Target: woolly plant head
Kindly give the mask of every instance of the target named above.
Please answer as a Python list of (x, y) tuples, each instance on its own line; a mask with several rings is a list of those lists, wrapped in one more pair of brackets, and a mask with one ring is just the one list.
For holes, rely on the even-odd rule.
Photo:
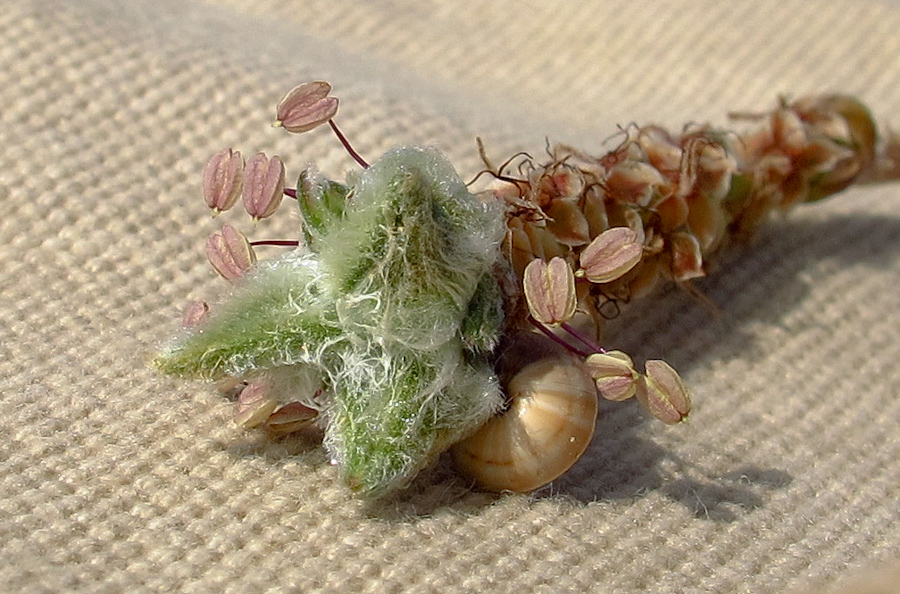
[[(491, 272), (500, 255), (498, 246), (503, 234), (503, 211), (472, 196), (453, 169), (436, 150), (398, 148), (343, 185), (309, 174), (298, 200), (311, 246), (297, 248), (277, 259), (257, 262), (238, 283), (230, 300), (201, 325), (184, 333), (163, 351), (155, 364), (166, 373), (213, 378), (231, 376), (259, 381), (280, 391), (277, 399), (319, 404), (310, 394), (284, 395), (287, 376), (322, 378), (327, 445), (351, 486), (370, 496), (383, 495), (406, 483), (434, 456), (484, 423), (501, 405), (500, 391), (487, 357), (499, 338), (503, 297)], [(296, 384), (308, 391), (314, 380)]]
[(330, 272), (334, 292), (348, 296), (339, 306), (339, 312), (348, 327), (359, 325), (385, 337), (415, 346), (437, 345), (456, 332), (481, 279), (499, 258), (498, 246), (503, 234), (503, 215), (497, 205), (483, 202), (471, 195), (453, 168), (440, 153), (431, 149), (404, 148), (391, 151), (357, 177), (343, 217), (328, 234), (332, 241), (322, 242), (320, 249), (322, 264)]

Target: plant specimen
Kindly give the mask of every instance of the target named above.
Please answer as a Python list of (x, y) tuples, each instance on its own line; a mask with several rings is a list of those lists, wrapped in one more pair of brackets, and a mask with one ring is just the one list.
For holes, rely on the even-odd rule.
[[(691, 408), (689, 392), (675, 370), (663, 361), (648, 360), (641, 372), (628, 354), (600, 346), (604, 306), (630, 301), (663, 280), (684, 284), (704, 275), (707, 259), (733, 238), (750, 235), (772, 210), (817, 200), (857, 183), (900, 178), (900, 141), (893, 135), (880, 145), (870, 112), (853, 97), (825, 96), (780, 103), (771, 113), (739, 116), (756, 120), (756, 129), (743, 135), (698, 125), (675, 135), (655, 126), (627, 128), (618, 147), (598, 158), (566, 146), (553, 146), (542, 164), (523, 154), (498, 167), (479, 149), (493, 187), (474, 195), (443, 156), (434, 149), (396, 148), (370, 165), (353, 150), (333, 120), (339, 105), (326, 82), (298, 85), (278, 105), (276, 125), (300, 134), (327, 123), (361, 168), (342, 182), (327, 179), (311, 168), (301, 173), (295, 188), (286, 188), (282, 159), (259, 154), (245, 164), (242, 155), (228, 148), (210, 159), (203, 175), (203, 195), (214, 214), (232, 207), (240, 199), (254, 220), (271, 216), (287, 196), (302, 218), (299, 239), (251, 241), (229, 224), (207, 240), (207, 256), (217, 272), (234, 285), (230, 298), (215, 308), (197, 302), (185, 313), (184, 330), (159, 353), (154, 365), (170, 375), (216, 379), (236, 400), (238, 424), (282, 435), (316, 423), (325, 429), (325, 444), (350, 488), (368, 497), (380, 497), (404, 486), (440, 453), (450, 449), (458, 468), (483, 489), (527, 492), (548, 483), (567, 470), (589, 445), (596, 423), (598, 396), (617, 401), (634, 397), (654, 416), (671, 425), (685, 419)], [(281, 256), (257, 261), (254, 245), (279, 244), (288, 248)]]

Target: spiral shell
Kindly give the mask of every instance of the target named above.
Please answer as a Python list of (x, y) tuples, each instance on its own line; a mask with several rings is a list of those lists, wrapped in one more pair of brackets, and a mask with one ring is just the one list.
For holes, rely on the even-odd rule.
[(496, 492), (507, 491), (528, 492), (547, 484), (567, 471), (583, 453), (591, 441), (597, 416), (598, 404), (595, 384), (580, 361), (564, 353), (543, 358), (525, 365), (507, 383), (508, 408), (501, 414), (492, 418), (473, 435), (454, 446), (451, 451), (457, 467), (483, 489)]

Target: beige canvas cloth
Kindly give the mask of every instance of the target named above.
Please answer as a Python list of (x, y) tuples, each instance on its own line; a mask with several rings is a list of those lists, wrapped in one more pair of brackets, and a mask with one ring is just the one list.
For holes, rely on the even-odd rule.
[[(146, 366), (155, 349), (177, 328), (181, 310), (190, 299), (217, 300), (228, 290), (204, 261), (203, 239), (217, 228), (199, 197), (200, 173), (208, 156), (225, 147), (283, 155), (292, 177), (311, 161), (336, 178), (355, 166), (325, 128), (299, 138), (269, 127), (280, 95), (301, 80), (330, 79), (343, 103), (337, 119), (360, 153), (372, 159), (397, 144), (434, 145), (446, 153), (466, 179), (480, 169), (474, 139), (480, 135), (496, 161), (521, 149), (540, 156), (548, 137), (600, 153), (620, 125), (654, 122), (677, 128), (690, 121), (725, 123), (728, 110), (768, 110), (779, 96), (833, 91), (856, 94), (889, 123), (900, 124), (900, 3), (871, 0), (723, 2), (536, 1), (158, 0), (5, 0), (0, 12), (0, 592), (195, 592), (603, 592), (772, 592), (819, 587), (898, 558), (900, 542), (900, 184), (856, 189), (773, 222), (751, 245), (723, 256), (714, 274), (697, 285), (714, 306), (673, 289), (629, 307), (611, 326), (608, 343), (643, 358), (664, 358), (678, 368), (695, 393), (695, 410), (688, 425), (669, 428), (647, 418), (636, 404), (603, 405), (598, 432), (584, 458), (563, 478), (531, 496), (496, 496), (470, 491), (444, 459), (399, 496), (371, 505), (348, 494), (323, 451), (305, 437), (271, 441), (235, 427), (230, 405), (211, 386), (163, 378)], [(297, 237), (296, 218), (280, 217), (253, 230), (255, 237)]]

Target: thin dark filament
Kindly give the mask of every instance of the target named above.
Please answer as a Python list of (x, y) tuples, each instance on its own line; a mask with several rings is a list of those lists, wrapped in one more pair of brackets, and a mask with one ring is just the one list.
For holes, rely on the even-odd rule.
[(369, 164), (355, 151), (346, 138), (339, 129), (333, 119), (327, 121), (345, 149), (352, 158), (365, 169), (369, 168)]
[(531, 316), (528, 316), (528, 321), (549, 338), (569, 351), (581, 357), (587, 357), (590, 353), (581, 350), (567, 342), (558, 336), (548, 327)]
[(259, 240), (255, 241), (251, 241), (250, 244), (252, 246), (258, 246), (265, 245), (274, 246), (291, 247), (295, 247), (299, 246), (300, 242), (296, 240)]
[(562, 323), (561, 326), (567, 333), (596, 353), (605, 353), (607, 351), (599, 345), (582, 334), (570, 325), (567, 323)]

